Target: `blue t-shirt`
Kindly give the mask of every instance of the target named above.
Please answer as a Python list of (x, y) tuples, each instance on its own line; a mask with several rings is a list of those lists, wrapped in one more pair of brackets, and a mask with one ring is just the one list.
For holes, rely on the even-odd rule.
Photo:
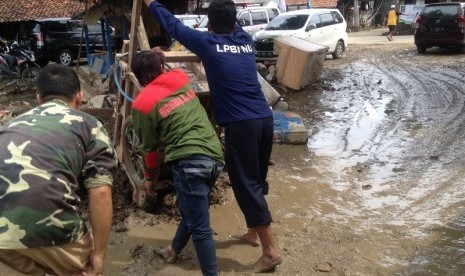
[(236, 33), (230, 34), (216, 34), (195, 30), (183, 25), (177, 18), (162, 5), (155, 1), (150, 5), (149, 10), (167, 32), (185, 47), (197, 55), (203, 62), (210, 91), (214, 114), (217, 123), (221, 126), (245, 120), (265, 118), (273, 115), (267, 102), (258, 79), (256, 68), (252, 37), (244, 31), (238, 23)]

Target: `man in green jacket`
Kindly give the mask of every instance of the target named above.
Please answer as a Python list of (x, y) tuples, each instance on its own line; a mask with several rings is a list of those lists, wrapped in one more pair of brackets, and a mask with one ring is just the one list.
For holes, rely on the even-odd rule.
[(172, 243), (160, 252), (167, 262), (174, 262), (191, 237), (203, 275), (217, 275), (217, 267), (215, 247), (212, 231), (210, 225), (208, 195), (223, 168), (223, 156), (221, 144), (204, 108), (201, 104), (190, 84), (188, 76), (181, 70), (172, 70), (166, 73), (164, 55), (158, 48), (153, 51), (146, 51), (136, 54), (130, 67), (143, 88), (132, 105), (132, 114), (136, 132), (141, 142), (141, 150), (144, 157), (144, 164), (147, 190), (150, 192), (156, 181), (156, 173), (160, 163), (158, 155), (159, 147), (164, 147), (164, 162), (173, 170), (173, 179), (182, 218)]

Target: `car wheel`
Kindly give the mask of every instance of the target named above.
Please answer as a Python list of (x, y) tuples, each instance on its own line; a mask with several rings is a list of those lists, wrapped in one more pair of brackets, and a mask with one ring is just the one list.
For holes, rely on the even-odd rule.
[(344, 50), (344, 45), (342, 41), (338, 41), (336, 45), (334, 53), (332, 55), (333, 59), (338, 59), (342, 58), (343, 54), (345, 49)]
[(68, 66), (69, 65), (71, 64), (74, 59), (72, 54), (69, 50), (63, 49), (58, 52), (57, 59), (57, 63)]
[(419, 54), (424, 54), (426, 51), (426, 47), (421, 45), (417, 45), (417, 50)]

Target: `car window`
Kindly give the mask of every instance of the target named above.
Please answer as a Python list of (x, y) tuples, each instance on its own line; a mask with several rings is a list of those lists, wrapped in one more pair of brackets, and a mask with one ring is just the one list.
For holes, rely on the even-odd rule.
[(33, 33), (37, 33), (41, 32), (41, 30), (40, 23), (34, 21), (30, 21), (21, 25), (18, 32), (21, 35), (25, 35)]
[(430, 18), (455, 18), (457, 15), (459, 10), (458, 5), (442, 5), (444, 6), (438, 5), (434, 5), (436, 6), (427, 6), (425, 7), (423, 12), (423, 16)]
[(279, 11), (277, 9), (273, 8), (268, 8), (267, 11), (269, 19), (269, 21), (270, 21), (275, 18), (275, 17), (279, 15)]
[(50, 32), (66, 32), (68, 29), (68, 24), (65, 22), (50, 22), (48, 30)]
[(204, 16), (200, 22), (199, 21), (199, 26), (197, 27), (202, 28), (207, 28), (208, 20), (208, 16)]
[(320, 18), (322, 26), (326, 26), (333, 25), (334, 23), (332, 15), (329, 13), (322, 13), (324, 14), (320, 14)]
[(259, 11), (255, 12), (256, 11), (251, 11), (252, 21), (253, 21), (253, 25), (263, 24), (267, 24), (268, 23), (266, 11), (264, 9), (263, 11)]
[(265, 30), (296, 30), (301, 28), (304, 27), (309, 15), (304, 14), (301, 14), (297, 15), (281, 15), (274, 18), (265, 28)]
[(248, 11), (247, 11), (243, 13), (238, 17), (240, 23), (241, 23), (242, 26), (248, 26), (252, 25), (252, 23), (250, 19), (250, 16)]
[(102, 33), (102, 25), (98, 24), (94, 25), (87, 25), (88, 31), (91, 32)]
[(194, 18), (185, 18), (181, 20), (185, 26), (187, 26), (191, 28), (193, 28), (198, 22), (199, 21)]
[(339, 13), (336, 11), (331, 11), (331, 15), (333, 16), (333, 21), (334, 19), (335, 24), (343, 23), (343, 18), (340, 13)]
[[(102, 33), (102, 30), (100, 25), (87, 25), (87, 29), (88, 33)], [(80, 28), (76, 28), (76, 32), (77, 31), (81, 32), (82, 31), (82, 27), (78, 27)]]
[(310, 19), (309, 26), (308, 24), (307, 30), (310, 30), (311, 29), (311, 25), (314, 25), (316, 29), (317, 28), (320, 28), (322, 26), (319, 14), (314, 14)]
[[(279, 15), (279, 11), (275, 8), (269, 8), (265, 10), (267, 10), (268, 16), (269, 19), (267, 21), (267, 15), (264, 10), (256, 11), (250, 10), (252, 11), (245, 11), (240, 9), (237, 10), (238, 15), (237, 19), (238, 19), (242, 26), (251, 26), (253, 21), (254, 26), (255, 25), (260, 24), (266, 24), (277, 16)], [(204, 16), (198, 25), (198, 28), (207, 28), (208, 20), (208, 16)], [(251, 23), (250, 20), (250, 15), (249, 17), (250, 12), (252, 17), (252, 22)]]

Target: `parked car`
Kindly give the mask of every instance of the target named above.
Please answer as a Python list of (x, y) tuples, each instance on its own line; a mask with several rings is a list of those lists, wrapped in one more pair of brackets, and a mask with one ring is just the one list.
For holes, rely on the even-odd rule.
[[(245, 31), (252, 35), (264, 27), (274, 18), (280, 14), (280, 13), (276, 5), (270, 5), (266, 6), (257, 6), (242, 8), (238, 7), (237, 12), (237, 18), (244, 30)], [(197, 29), (202, 31), (206, 31), (208, 30), (207, 26), (208, 22), (208, 16), (205, 16), (196, 28)]]
[(276, 17), (262, 30), (253, 35), (254, 41), (256, 60), (276, 60), (278, 56), (274, 49), (274, 39), (278, 36), (296, 36), (321, 45), (329, 47), (328, 52), (336, 59), (342, 58), (348, 42), (347, 28), (347, 24), (338, 9), (316, 9), (297, 10), (283, 13)]
[(186, 26), (193, 28), (199, 25), (200, 21), (206, 16), (204, 15), (186, 14), (182, 14), (184, 15), (175, 15), (176, 19), (177, 18)]
[(428, 48), (436, 46), (441, 47), (454, 47), (459, 48), (464, 52), (465, 42), (465, 16), (464, 18), (465, 3), (443, 3), (427, 4), (418, 15), (413, 25), (416, 30), (414, 36), (414, 42), (417, 48), (418, 53), (425, 53)]
[[(39, 65), (43, 66), (50, 61), (54, 61), (61, 64), (69, 65), (78, 58), (79, 49), (81, 44), (81, 36), (83, 32), (83, 28), (82, 21), (69, 18), (46, 18), (48, 19), (32, 20), (24, 23), (20, 26), (17, 39), (21, 43), (25, 43), (34, 51)], [(92, 25), (87, 25), (88, 31), (88, 43), (91, 53), (100, 50), (104, 50), (104, 47), (101, 24), (94, 24)], [(113, 49), (120, 46), (122, 42), (118, 37), (114, 35), (114, 30), (110, 26), (112, 34), (111, 39)], [(85, 40), (82, 39), (81, 58), (86, 56)]]

